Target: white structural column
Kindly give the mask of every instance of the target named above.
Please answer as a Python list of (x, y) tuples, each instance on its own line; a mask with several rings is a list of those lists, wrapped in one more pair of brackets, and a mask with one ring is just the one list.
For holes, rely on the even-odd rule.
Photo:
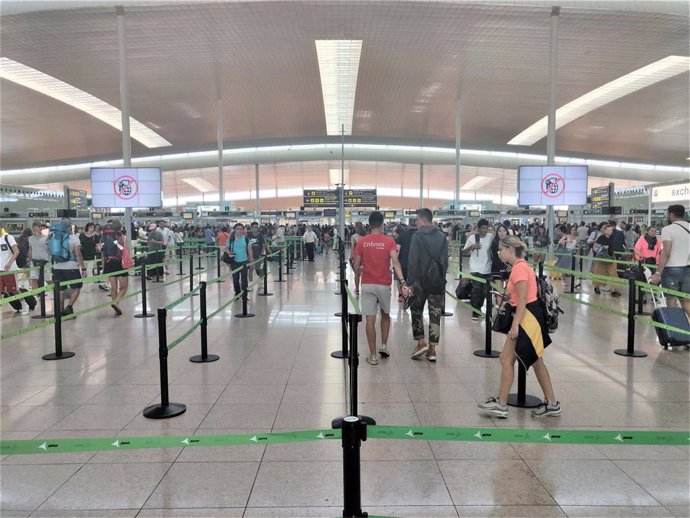
[[(127, 73), (126, 54), (125, 21), (125, 14), (123, 6), (116, 6), (116, 10), (118, 30), (119, 81), (120, 91), (120, 98), (122, 122), (123, 167), (131, 167), (131, 145), (129, 117), (129, 103)], [(132, 208), (125, 209), (124, 228), (130, 238), (128, 241), (131, 249), (132, 241), (137, 236), (131, 235), (132, 223)]]
[(342, 124), (341, 131), (341, 181), (339, 197), (338, 196), (339, 204), (339, 237), (344, 243), (345, 229), (345, 218), (344, 195), (345, 182), (344, 165), (345, 134), (344, 124)]
[[(547, 133), (547, 165), (555, 165), (556, 137), (556, 91), (558, 68), (558, 25), (559, 21), (560, 7), (554, 6), (551, 13), (550, 47), (549, 70), (549, 99)], [(550, 241), (553, 243), (554, 225), (554, 210), (553, 206), (547, 206), (547, 230)], [(553, 259), (553, 247), (549, 247), (549, 259)]]
[(260, 199), (259, 190), (260, 186), (259, 173), (259, 166), (258, 162), (255, 166), (255, 179), (256, 201), (255, 212), (256, 220), (260, 222)]
[(419, 208), (423, 208), (424, 206), (424, 164), (420, 162), (419, 175)]
[[(223, 165), (223, 106), (222, 99), (219, 97), (217, 101), (217, 132), (218, 154), (218, 178), (219, 200), (219, 206), (225, 204), (224, 203), (224, 188)], [(218, 210), (224, 210), (220, 206)]]
[(456, 133), (455, 152), (455, 180), (454, 203), (457, 210), (460, 200), (460, 176), (461, 160), (460, 156), (461, 142), (461, 120), (460, 101), (459, 97), (456, 101), (456, 110), (455, 129)]

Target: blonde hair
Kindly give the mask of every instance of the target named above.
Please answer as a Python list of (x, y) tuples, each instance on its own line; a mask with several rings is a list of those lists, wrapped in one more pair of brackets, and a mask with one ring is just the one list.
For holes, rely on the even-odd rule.
[(514, 249), (516, 257), (520, 258), (523, 257), (526, 250), (526, 244), (518, 237), (514, 235), (508, 235), (501, 240), (501, 244), (506, 247), (509, 247)]

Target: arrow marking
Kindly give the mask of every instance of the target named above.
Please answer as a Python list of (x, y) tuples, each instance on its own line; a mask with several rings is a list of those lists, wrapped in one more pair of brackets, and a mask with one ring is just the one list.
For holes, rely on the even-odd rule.
[(543, 436), (543, 438), (549, 441), (551, 441), (551, 437), (549, 433), (547, 433), (547, 434)]
[(46, 451), (47, 451), (47, 442), (42, 443), (39, 447), (38, 445), (38, 448), (43, 450)]
[(412, 429), (411, 429), (404, 435), (410, 436), (408, 437), (413, 437), (414, 435)]
[(257, 442), (258, 442), (258, 439), (256, 435), (254, 435), (251, 439), (250, 437), (250, 441)]
[(323, 432), (320, 432), (316, 437), (320, 439), (325, 439)]
[(190, 442), (189, 444), (189, 439), (188, 437), (186, 438), (182, 441), (180, 441), (188, 446), (189, 446)]
[(115, 442), (111, 444), (113, 446), (117, 448), (119, 448), (120, 445), (119, 440), (116, 440)]
[(473, 436), (481, 440), (482, 439), (481, 432), (482, 431), (476, 431), (478, 432), (473, 435)]
[(616, 440), (622, 442), (623, 442), (623, 440), (621, 434), (619, 433), (615, 438), (614, 436), (614, 440)]

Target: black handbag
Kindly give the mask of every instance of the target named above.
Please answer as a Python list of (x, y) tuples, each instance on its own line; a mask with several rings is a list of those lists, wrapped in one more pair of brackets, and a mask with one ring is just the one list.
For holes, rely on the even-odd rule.
[(221, 261), (229, 265), (233, 264), (233, 260), (230, 254), (226, 251), (225, 250), (221, 258)]
[(508, 334), (513, 324), (513, 319), (514, 315), (512, 307), (507, 304), (503, 304), (503, 299), (502, 299), (495, 317), (492, 323), (492, 330), (499, 333)]

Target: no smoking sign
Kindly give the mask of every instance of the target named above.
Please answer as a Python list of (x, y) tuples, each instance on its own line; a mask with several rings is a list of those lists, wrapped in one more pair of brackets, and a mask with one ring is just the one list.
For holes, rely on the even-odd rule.
[(542, 178), (542, 191), (544, 195), (551, 198), (555, 198), (563, 195), (565, 191), (565, 179), (560, 175), (556, 173), (550, 173)]

